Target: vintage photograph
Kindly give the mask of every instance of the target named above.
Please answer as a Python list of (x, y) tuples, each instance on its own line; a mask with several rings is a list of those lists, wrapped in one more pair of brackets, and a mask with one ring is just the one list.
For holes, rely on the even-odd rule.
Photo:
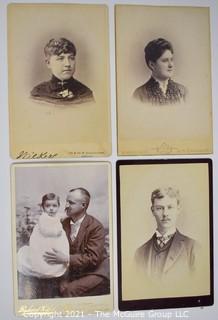
[(212, 221), (212, 160), (206, 159), (180, 160), (123, 160), (117, 162), (118, 208), (118, 235), (119, 251), (118, 255), (119, 299), (119, 306), (121, 310), (133, 310), (142, 309), (183, 307), (209, 305), (213, 304), (213, 244)]
[(38, 99), (54, 103), (58, 103), (59, 102), (64, 104), (65, 102), (78, 103), (82, 103), (88, 101), (93, 101), (94, 99), (92, 91), (86, 86), (77, 80), (73, 78), (75, 72), (76, 60), (76, 48), (74, 44), (69, 40), (64, 38), (59, 38), (57, 39), (50, 39), (44, 48), (45, 60), (46, 65), (50, 71), (52, 76), (50, 81), (40, 83), (31, 90), (31, 95), (34, 99)]
[(158, 105), (173, 104), (185, 101), (186, 93), (186, 88), (182, 85), (173, 81), (171, 78), (173, 74), (174, 68), (174, 60), (173, 56), (174, 52), (172, 44), (168, 41), (162, 38), (158, 38), (151, 41), (147, 44), (144, 50), (146, 63), (151, 72), (151, 76), (149, 80), (144, 84), (136, 89), (133, 95), (138, 100), (142, 102), (146, 102)]
[(106, 5), (70, 4), (36, 4), (8, 4), (8, 35), (9, 91), (10, 131), (10, 150), (12, 158), (19, 159), (44, 158), (48, 157), (57, 158), (89, 156), (105, 156), (111, 154), (110, 103), (109, 76), (109, 44), (108, 9)]
[[(210, 16), (208, 7), (180, 7), (132, 5), (116, 5), (115, 10), (116, 25), (117, 101), (118, 131), (118, 155), (147, 155), (170, 154), (199, 154), (212, 152), (212, 122), (211, 73), (210, 32)], [(129, 24), (130, 18), (134, 23)]]
[[(63, 312), (62, 316), (67, 315), (70, 310), (76, 310), (91, 312), (96, 309), (96, 296), (98, 296), (97, 308), (111, 310), (113, 306), (113, 291), (111, 277), (112, 273), (111, 266), (111, 204), (110, 165), (106, 163), (93, 163), (12, 165), (13, 211), (12, 216), (13, 228), (14, 289), (15, 307), (17, 315), (24, 315), (24, 306), (33, 306), (38, 308), (46, 303), (46, 308), (52, 312)], [(78, 298), (71, 301), (71, 309), (67, 306), (68, 302), (67, 298)]]

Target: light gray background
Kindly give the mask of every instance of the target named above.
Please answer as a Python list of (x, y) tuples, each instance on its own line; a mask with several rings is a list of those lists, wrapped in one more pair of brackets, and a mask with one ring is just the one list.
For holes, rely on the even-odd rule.
[[(215, 302), (213, 307), (182, 309), (178, 311), (189, 317), (183, 319), (200, 320), (207, 319), (214, 320), (217, 318), (218, 310), (218, 296), (217, 292), (218, 282), (218, 232), (218, 217), (217, 213), (218, 203), (218, 196), (217, 198), (218, 187), (217, 183), (218, 179), (218, 109), (218, 39), (217, 35), (218, 25), (218, 7), (217, 0), (170, 0), (118, 1), (111, 0), (99, 1), (80, 0), (79, 3), (98, 3), (107, 4), (109, 8), (110, 20), (110, 53), (111, 75), (111, 103), (112, 109), (111, 113), (113, 136), (113, 153), (111, 157), (105, 158), (101, 158), (101, 160), (110, 160), (112, 162), (113, 204), (114, 264), (114, 278), (115, 290), (114, 299), (115, 303), (114, 307), (116, 311), (118, 310), (117, 299), (117, 274), (116, 243), (117, 239), (116, 234), (116, 219), (115, 186), (115, 163), (118, 158), (116, 155), (116, 116), (115, 75), (114, 14), (114, 4), (126, 4), (169, 5), (206, 6), (210, 6), (211, 11), (212, 60), (213, 100), (214, 136), (214, 154), (210, 156), (214, 162), (214, 227), (215, 235), (214, 240), (215, 266), (214, 270), (215, 280)], [(6, 320), (13, 320), (18, 318), (14, 316), (13, 307), (12, 268), (11, 231), (10, 174), (10, 165), (12, 161), (9, 156), (9, 140), (8, 107), (7, 66), (7, 30), (6, 7), (10, 0), (0, 0), (0, 43), (1, 47), (0, 54), (0, 180), (1, 186), (0, 190), (1, 218), (0, 247), (0, 318)], [(142, 319), (166, 319), (167, 315), (171, 319), (176, 319), (176, 310), (168, 309), (169, 310), (144, 311)], [(63, 1), (36, 0), (28, 1), (33, 3), (42, 2), (48, 3), (50, 2), (57, 3)], [(83, 317), (83, 319), (103, 319), (105, 318), (96, 315)], [(118, 319), (118, 317), (111, 313), (110, 317), (105, 319)], [(13, 2), (20, 3), (29, 2), (24, 0), (20, 1), (14, 0)], [(64, 3), (72, 3), (76, 1), (65, 0)], [(167, 158), (175, 158), (172, 155)], [(133, 158), (143, 158), (141, 157), (130, 157)], [(134, 318), (133, 314), (129, 319)], [(90, 160), (100, 160), (93, 158)], [(154, 157), (158, 159), (163, 157)], [(53, 319), (62, 319), (59, 317)], [(33, 318), (24, 318), (28, 320)], [(139, 319), (139, 316), (134, 319)]]
[(57, 166), (51, 167), (46, 166), (42, 167), (16, 167), (15, 172), (15, 189), (16, 205), (20, 206), (21, 204), (32, 207), (33, 206), (37, 207), (37, 204), (41, 203), (42, 195), (52, 192), (60, 197), (60, 213), (64, 212), (67, 194), (69, 190), (79, 187), (83, 187), (89, 191), (91, 198), (87, 213), (95, 216), (107, 229), (109, 226), (109, 218), (108, 214), (109, 210), (108, 193), (108, 170), (109, 168), (107, 164), (94, 165), (89, 163), (80, 164), (65, 167)]

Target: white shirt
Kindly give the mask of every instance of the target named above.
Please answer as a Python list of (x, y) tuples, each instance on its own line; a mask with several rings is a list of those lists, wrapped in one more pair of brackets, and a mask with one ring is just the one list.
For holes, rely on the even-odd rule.
[(158, 244), (161, 248), (168, 243), (168, 242), (172, 237), (172, 236), (176, 231), (176, 229), (175, 228), (171, 228), (171, 229), (166, 232), (167, 233), (161, 234), (157, 229), (156, 232), (157, 242)]
[(161, 234), (157, 229), (156, 232), (156, 236), (159, 237), (163, 237), (161, 236), (165, 237), (166, 235), (166, 237), (170, 235), (172, 235), (176, 232), (176, 228), (172, 228), (170, 229), (166, 232), (167, 233)]
[(70, 223), (71, 229), (70, 237), (73, 242), (76, 238), (78, 234), (81, 224), (85, 217), (85, 213), (80, 219), (75, 222), (74, 223), (71, 219)]

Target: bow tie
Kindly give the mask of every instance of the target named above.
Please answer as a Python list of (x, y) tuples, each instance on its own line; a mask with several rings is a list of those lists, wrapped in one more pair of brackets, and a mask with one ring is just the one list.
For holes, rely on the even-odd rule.
[(163, 248), (171, 238), (172, 238), (173, 234), (169, 235), (163, 236), (156, 236), (157, 244), (160, 248)]

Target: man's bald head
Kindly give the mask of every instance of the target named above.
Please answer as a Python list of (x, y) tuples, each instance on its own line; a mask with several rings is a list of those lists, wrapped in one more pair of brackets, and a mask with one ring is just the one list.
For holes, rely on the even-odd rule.
[(80, 198), (82, 202), (83, 201), (87, 204), (87, 208), (88, 207), (90, 200), (91, 197), (90, 194), (85, 188), (79, 187), (80, 188), (75, 188), (70, 190), (69, 193), (73, 193), (79, 200)]

